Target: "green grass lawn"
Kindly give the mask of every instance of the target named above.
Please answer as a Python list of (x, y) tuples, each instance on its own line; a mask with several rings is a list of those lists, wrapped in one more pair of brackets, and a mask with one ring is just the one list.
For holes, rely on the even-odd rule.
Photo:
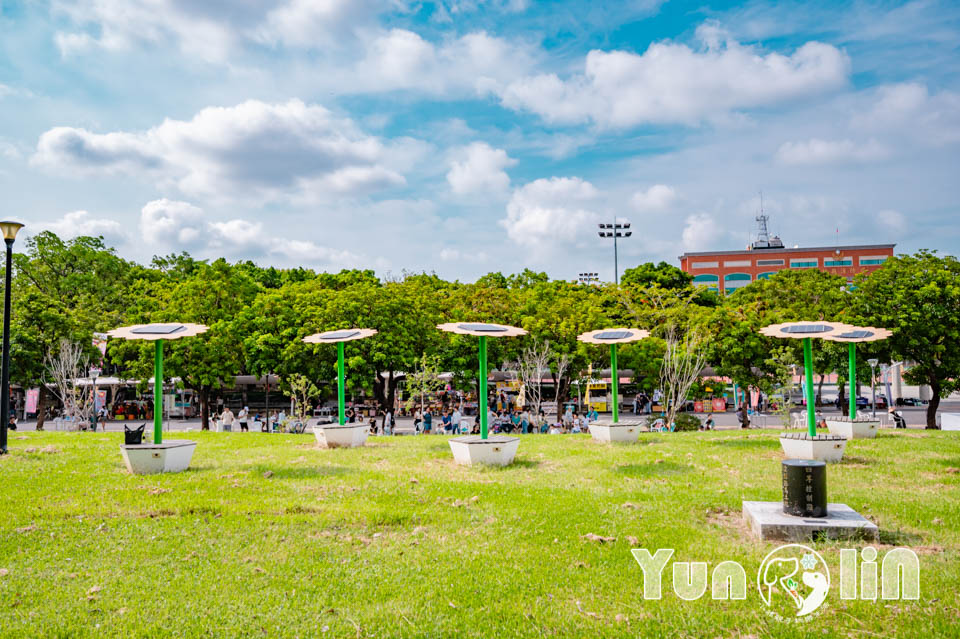
[[(364, 449), (318, 450), (312, 436), (190, 433), (199, 443), (190, 472), (159, 476), (130, 476), (121, 462), (119, 434), (11, 433), (11, 453), (0, 461), (0, 635), (11, 637), (144, 636), (215, 637), (418, 636), (533, 637), (960, 636), (960, 437), (960, 433), (884, 431), (877, 439), (850, 442), (844, 463), (828, 468), (830, 501), (847, 503), (881, 527), (880, 557), (891, 544), (914, 547), (922, 559), (920, 601), (842, 602), (835, 586), (820, 617), (801, 627), (774, 621), (765, 614), (753, 580), (764, 555), (778, 545), (750, 538), (740, 521), (741, 500), (779, 500), (781, 457), (775, 431), (728, 432), (641, 435), (640, 445), (598, 446), (586, 436), (523, 436), (516, 464), (504, 469), (455, 467), (445, 438), (437, 436), (372, 438)], [(681, 600), (672, 592), (672, 567), (664, 570), (664, 598), (644, 601), (642, 574), (629, 548), (673, 548), (679, 561), (740, 561), (748, 575), (746, 601)], [(839, 549), (858, 543), (816, 543), (837, 580)], [(589, 533), (617, 539), (606, 543), (583, 539)]]

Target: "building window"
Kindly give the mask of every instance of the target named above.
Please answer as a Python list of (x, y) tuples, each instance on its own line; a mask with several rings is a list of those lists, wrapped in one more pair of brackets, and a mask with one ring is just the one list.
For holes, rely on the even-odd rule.
[(711, 274), (703, 274), (693, 277), (693, 284), (698, 285), (718, 286), (719, 278), (717, 275)]
[(784, 259), (767, 259), (765, 260), (757, 260), (757, 266), (784, 266)]
[(757, 275), (757, 280), (764, 279), (768, 279), (772, 276), (776, 274), (776, 272), (764, 272)]
[(739, 260), (735, 261), (724, 261), (724, 267), (747, 267), (751, 266), (751, 260)]
[(740, 288), (749, 285), (752, 279), (750, 275), (746, 273), (731, 273), (724, 276), (724, 290), (725, 294), (729, 294)]
[(824, 267), (839, 267), (852, 266), (853, 263), (852, 258), (845, 258), (841, 259), (824, 259)]
[(874, 265), (878, 265), (883, 264), (886, 260), (888, 256), (867, 256), (859, 258), (859, 263), (861, 266)]
[(719, 268), (719, 262), (693, 262), (691, 266), (694, 269), (715, 268)]
[(805, 258), (803, 259), (794, 259), (790, 260), (790, 268), (818, 268), (818, 258)]

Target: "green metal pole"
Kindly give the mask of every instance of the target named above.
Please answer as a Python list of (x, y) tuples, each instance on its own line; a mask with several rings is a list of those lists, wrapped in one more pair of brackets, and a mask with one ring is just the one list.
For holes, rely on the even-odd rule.
[(808, 434), (812, 437), (816, 436), (816, 427), (813, 385), (812, 362), (812, 339), (808, 337), (803, 339), (804, 366), (805, 374), (805, 391), (807, 406)]
[(479, 371), (480, 385), (478, 403), (478, 409), (480, 413), (481, 435), (481, 439), (485, 440), (488, 439), (487, 404), (487, 344), (485, 336), (479, 336)]
[(162, 411), (163, 407), (162, 403), (163, 367), (163, 340), (155, 340), (155, 360), (154, 383), (154, 444), (162, 444)]
[(856, 360), (855, 343), (851, 342), (849, 345), (849, 386), (850, 390), (849, 405), (849, 414), (851, 419), (856, 419)]
[(345, 409), (345, 377), (344, 354), (344, 342), (337, 342), (338, 364), (338, 422), (341, 426), (346, 424)]
[(617, 352), (617, 344), (611, 344), (611, 377), (612, 399), (613, 403), (612, 412), (612, 423), (616, 424), (619, 420), (618, 411), (618, 375)]

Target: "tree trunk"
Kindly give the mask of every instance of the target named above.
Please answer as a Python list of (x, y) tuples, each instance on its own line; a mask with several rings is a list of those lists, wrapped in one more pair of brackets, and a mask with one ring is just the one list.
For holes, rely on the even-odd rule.
[(390, 370), (388, 374), (387, 387), (386, 405), (384, 408), (385, 411), (394, 409), (396, 400), (396, 395), (397, 379), (395, 376), (394, 371)]
[(817, 391), (816, 402), (817, 405), (822, 405), (822, 389), (824, 381), (825, 375), (821, 374), (819, 377), (818, 387)]
[(931, 398), (927, 407), (926, 418), (926, 429), (937, 429), (936, 418), (937, 411), (939, 407), (941, 397), (940, 396), (941, 388), (939, 382), (936, 380), (931, 380), (930, 386), (931, 388)]
[(199, 394), (201, 409), (201, 429), (205, 431), (209, 430), (209, 389), (205, 387), (200, 387)]
[(845, 385), (841, 385), (839, 390), (838, 397), (841, 412), (843, 417), (847, 417), (849, 412), (849, 403), (847, 400), (845, 393)]
[(37, 409), (37, 415), (36, 430), (40, 431), (44, 430), (47, 394), (47, 389), (44, 383), (41, 382), (39, 389)]

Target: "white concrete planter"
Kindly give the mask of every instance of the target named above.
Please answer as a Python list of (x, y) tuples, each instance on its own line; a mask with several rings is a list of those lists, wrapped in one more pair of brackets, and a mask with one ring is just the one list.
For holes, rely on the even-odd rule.
[(847, 439), (837, 435), (818, 435), (812, 438), (807, 434), (799, 434), (792, 433), (781, 435), (780, 441), (785, 457), (789, 459), (802, 459), (817, 460), (827, 462), (839, 462), (842, 458), (846, 445)]
[(365, 424), (356, 424), (314, 426), (313, 431), (317, 440), (321, 447), (329, 448), (350, 447), (359, 447), (364, 445), (369, 433), (369, 427)]
[(493, 435), (484, 440), (478, 436), (466, 436), (449, 439), (449, 444), (456, 463), (463, 465), (472, 465), (483, 464), (505, 466), (512, 463), (519, 446), (519, 438)]
[(874, 420), (867, 418), (857, 418), (853, 420), (847, 417), (835, 417), (826, 420), (827, 426), (831, 434), (838, 435), (847, 439), (864, 439), (875, 438), (880, 426), (879, 420)]
[(187, 440), (169, 440), (159, 444), (148, 443), (135, 445), (121, 445), (121, 451), (128, 470), (133, 474), (153, 474), (167, 472), (181, 472), (187, 470), (196, 447), (196, 442)]
[(622, 421), (615, 424), (608, 422), (594, 422), (589, 425), (589, 431), (594, 441), (605, 443), (621, 442), (622, 443), (633, 443), (637, 441), (641, 430), (642, 421)]

